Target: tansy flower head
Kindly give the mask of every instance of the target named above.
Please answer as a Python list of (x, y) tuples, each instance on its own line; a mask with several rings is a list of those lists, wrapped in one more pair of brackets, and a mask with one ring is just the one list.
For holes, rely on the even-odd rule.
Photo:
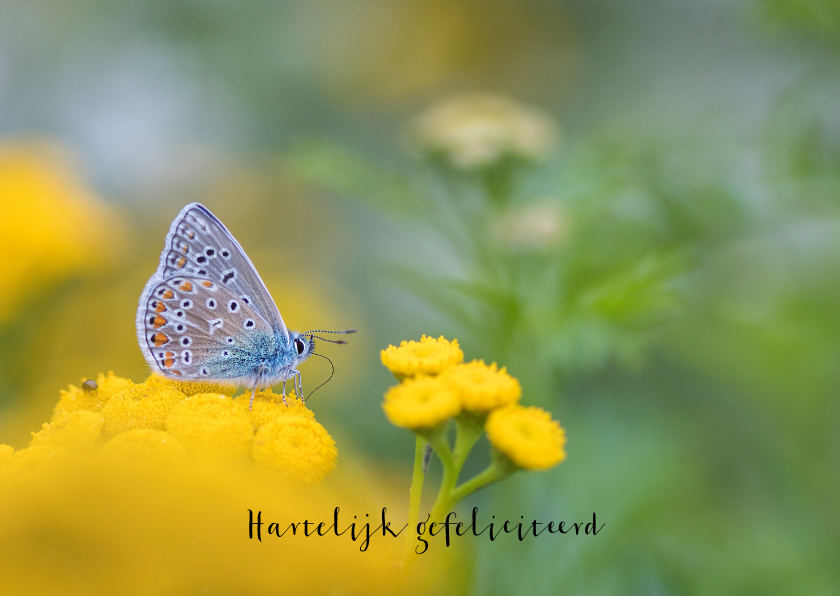
[(53, 421), (57, 418), (60, 412), (72, 412), (80, 410), (99, 412), (112, 397), (134, 385), (131, 380), (114, 375), (112, 371), (108, 375), (100, 374), (96, 380), (96, 389), (92, 390), (84, 388), (84, 379), (80, 388), (70, 385), (67, 391), (61, 390), (59, 400), (54, 409)]
[(390, 422), (397, 426), (412, 429), (431, 428), (458, 414), (460, 410), (460, 405), (457, 393), (439, 378), (423, 376), (409, 379), (398, 385), (391, 388), (386, 392), (383, 409)]
[(278, 473), (285, 480), (308, 485), (320, 482), (334, 468), (337, 455), (335, 443), (324, 427), (311, 418), (293, 417), (283, 417), (268, 423), (257, 432), (253, 442), (252, 453), (256, 466), (261, 469)]
[(44, 423), (41, 431), (32, 433), (32, 440), (29, 447), (44, 446), (58, 447), (69, 450), (94, 446), (99, 437), (104, 423), (103, 414), (84, 410), (80, 410), (68, 413), (58, 412), (51, 423)]
[(458, 393), (462, 409), (471, 411), (486, 412), (500, 407), (514, 404), (521, 398), (522, 390), (518, 380), (507, 373), (505, 368), (498, 370), (496, 363), (488, 366), (481, 360), (451, 367), (442, 373), (441, 380)]
[(202, 381), (180, 381), (172, 380), (158, 374), (153, 374), (146, 381), (147, 386), (154, 387), (168, 387), (179, 391), (185, 395), (190, 396), (202, 393), (211, 393), (229, 396), (233, 396), (236, 391), (235, 385)]
[(544, 156), (555, 142), (557, 131), (553, 122), (548, 116), (537, 110), (504, 97), (489, 95), (465, 95), (450, 99), (433, 107), (414, 121), (409, 131), (409, 138), (415, 148), (428, 153), (441, 155), (457, 168), (471, 169), (489, 166), (508, 156), (533, 159)]
[(11, 481), (24, 479), (63, 459), (66, 455), (66, 451), (58, 446), (42, 444), (33, 446), (6, 454), (7, 460), (5, 466), (5, 480), (0, 474), (0, 480)]
[(196, 455), (219, 459), (235, 459), (247, 454), (254, 434), (254, 427), (248, 414), (229, 397), (216, 394), (199, 394), (186, 399), (175, 406), (166, 419), (166, 430), (177, 438), (191, 455)]
[(402, 341), (399, 347), (391, 346), (381, 351), (381, 362), (399, 379), (421, 374), (433, 375), (438, 374), (447, 368), (463, 361), (464, 355), (458, 344), (457, 340), (448, 341), (442, 336), (436, 339), (424, 335), (419, 342), (415, 341)]
[(120, 434), (116, 436), (103, 446), (103, 453), (121, 459), (132, 461), (143, 460), (176, 462), (185, 458), (185, 449), (174, 436), (164, 431), (149, 429), (135, 429)]
[(248, 413), (254, 425), (258, 429), (268, 423), (280, 418), (292, 417), (305, 418), (314, 418), (314, 415), (293, 392), (286, 396), (284, 404), (282, 395), (273, 393), (270, 389), (256, 392), (253, 408), (249, 410), (249, 401), (248, 397), (236, 400), (237, 404)]
[(564, 446), (566, 441), (565, 432), (558, 422), (552, 420), (549, 413), (537, 407), (523, 407), (518, 405), (495, 410), (489, 414), (485, 427), (488, 438), (493, 446), (521, 468), (533, 470), (542, 470), (547, 469), (563, 461), (566, 456)]
[(146, 382), (129, 387), (113, 397), (103, 406), (102, 410), (105, 420), (104, 430), (106, 434), (113, 435), (137, 428), (148, 428), (162, 430), (164, 426), (164, 421), (174, 406), (186, 399), (186, 395), (174, 388), (172, 384), (160, 381), (152, 375)]

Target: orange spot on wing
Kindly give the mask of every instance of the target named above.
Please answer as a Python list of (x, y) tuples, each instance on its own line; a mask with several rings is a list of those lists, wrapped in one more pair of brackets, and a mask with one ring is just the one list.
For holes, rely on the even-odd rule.
[(153, 327), (154, 329), (158, 329), (163, 326), (167, 323), (166, 319), (159, 315), (157, 315), (154, 320)]
[(182, 376), (182, 374), (180, 371), (176, 370), (172, 370), (168, 372), (171, 374), (174, 374), (178, 376)]
[(160, 313), (166, 311), (166, 307), (163, 302), (158, 302), (157, 307), (156, 305), (155, 311), (156, 313)]
[(167, 291), (163, 294), (163, 298), (167, 300), (172, 299), (174, 296), (174, 292), (171, 291), (173, 290), (165, 290)]
[(165, 344), (169, 342), (169, 338), (163, 333), (157, 333), (152, 337), (152, 341), (153, 341), (156, 347), (160, 347)]
[(177, 269), (178, 268), (183, 268), (186, 263), (186, 259), (184, 257), (180, 257), (176, 262)]
[(193, 232), (187, 232), (189, 233), (187, 235), (189, 239), (194, 239), (195, 237), (195, 233)]
[(174, 353), (170, 352), (166, 352), (165, 357), (168, 358), (172, 358), (174, 357)]
[(183, 291), (187, 292), (191, 292), (193, 288), (191, 282), (187, 281), (185, 281), (179, 288)]
[(168, 358), (164, 360), (164, 363), (163, 363), (166, 368), (170, 368), (174, 365), (174, 361), (172, 358)]
[(205, 280), (201, 282), (202, 286), (206, 287), (207, 288), (211, 288), (213, 285), (213, 283), (209, 281)]

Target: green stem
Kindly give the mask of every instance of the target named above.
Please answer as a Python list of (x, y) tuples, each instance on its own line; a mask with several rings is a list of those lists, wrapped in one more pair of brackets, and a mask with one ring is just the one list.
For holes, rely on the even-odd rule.
[(423, 453), (427, 442), (418, 435), (416, 441), (414, 467), (410, 491), (410, 495), (408, 515), (408, 525), (406, 529), (406, 539), (404, 557), (404, 566), (410, 556), (413, 544), (412, 535), (412, 528), (415, 528), (419, 517), (419, 512), (423, 486), (425, 475), (423, 469)]

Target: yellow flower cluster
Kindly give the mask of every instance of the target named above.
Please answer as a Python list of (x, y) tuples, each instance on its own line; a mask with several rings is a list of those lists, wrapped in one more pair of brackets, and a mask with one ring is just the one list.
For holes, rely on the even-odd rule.
[(523, 393), (519, 381), (494, 363), (489, 365), (480, 360), (462, 364), (463, 354), (456, 340), (449, 342), (442, 337), (436, 340), (423, 336), (420, 342), (402, 342), (401, 347), (390, 346), (381, 352), (382, 363), (403, 381), (385, 392), (383, 409), (391, 424), (423, 433), (440, 426), (462, 413), (486, 421), (485, 430), (493, 447), (522, 469), (546, 469), (565, 459), (565, 435), (563, 429), (545, 412), (536, 408), (527, 408), (517, 405)]
[(557, 129), (551, 118), (537, 110), (504, 97), (489, 95), (464, 95), (447, 100), (433, 107), (415, 120), (408, 132), (410, 142), (418, 150), (441, 155), (457, 168), (471, 169), (489, 166), (507, 156), (535, 159), (544, 156), (553, 146), (557, 137)]
[(294, 393), (286, 397), (289, 407), (283, 404), (282, 397), (268, 390), (257, 392), (253, 410), (248, 409), (248, 399), (232, 400), (234, 388), (210, 383), (176, 382), (155, 374), (139, 385), (110, 373), (62, 391), (51, 421), (35, 434), (28, 448), (16, 451), (7, 446), (0, 446), (0, 482), (13, 481), (70, 452), (100, 448), (105, 455), (135, 459), (176, 459), (180, 457), (226, 461), (252, 458), (258, 468), (269, 471), (287, 481), (300, 484), (319, 483), (335, 466), (337, 450), (331, 437)]
[(3, 274), (0, 278), (0, 324), (8, 319), (17, 307), (51, 284), (79, 273), (95, 271), (111, 260), (120, 244), (123, 224), (91, 191), (74, 170), (67, 156), (51, 144), (14, 140), (0, 141), (0, 258), (4, 264)]

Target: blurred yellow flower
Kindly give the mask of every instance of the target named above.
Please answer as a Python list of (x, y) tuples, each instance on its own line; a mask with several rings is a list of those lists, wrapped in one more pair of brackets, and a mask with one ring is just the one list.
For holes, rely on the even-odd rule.
[(226, 459), (235, 459), (247, 455), (254, 435), (254, 426), (248, 414), (229, 397), (216, 394), (198, 394), (177, 403), (166, 418), (166, 430), (182, 443), (190, 455)]
[(122, 433), (116, 436), (103, 446), (103, 453), (118, 459), (128, 459), (134, 461), (140, 461), (145, 460), (152, 461), (167, 460), (165, 461), (181, 460), (186, 457), (186, 451), (179, 441), (172, 435), (164, 431), (149, 429), (134, 429)]
[(441, 374), (440, 379), (450, 388), (456, 391), (462, 408), (469, 411), (486, 412), (500, 407), (514, 404), (521, 398), (522, 392), (521, 386), (518, 380), (507, 373), (504, 366), (500, 371), (495, 363), (488, 365), (480, 360), (475, 360), (469, 363), (456, 365), (449, 368)]
[(44, 143), (5, 141), (0, 144), (0, 258), (4, 264), (3, 274), (0, 278), (0, 323), (6, 321), (21, 304), (51, 284), (77, 274), (96, 270), (112, 259), (119, 246), (123, 225), (120, 219), (102, 203), (84, 183), (70, 165), (66, 157), (56, 148)]
[(569, 219), (567, 215), (555, 199), (545, 199), (514, 207), (508, 210), (497, 218), (493, 226), (493, 232), (500, 244), (512, 251), (519, 252), (544, 252), (560, 244), (567, 238), (569, 231)]
[(381, 351), (380, 355), (382, 364), (387, 368), (399, 379), (406, 377), (423, 374), (431, 375), (438, 374), (447, 368), (463, 361), (464, 355), (456, 340), (449, 342), (442, 337), (435, 339), (424, 335), (419, 342), (415, 341), (403, 341), (398, 348), (392, 345)]
[(553, 146), (558, 135), (557, 129), (552, 119), (540, 111), (504, 97), (489, 95), (464, 95), (447, 100), (433, 107), (416, 118), (409, 128), (408, 135), (409, 141), (415, 149), (432, 154), (443, 155), (455, 168), (472, 169), (489, 166), (506, 157), (537, 159), (546, 155)]
[(41, 431), (32, 433), (33, 437), (30, 446), (47, 446), (68, 449), (91, 447), (96, 443), (100, 435), (104, 422), (102, 414), (84, 410), (67, 413), (61, 412), (49, 423), (44, 423)]
[(532, 470), (542, 470), (547, 469), (563, 461), (566, 456), (564, 448), (566, 442), (565, 431), (556, 421), (552, 420), (549, 413), (537, 407), (524, 407), (516, 405), (496, 410), (490, 413), (485, 426), (487, 436), (492, 445), (521, 468)]
[(255, 428), (259, 429), (266, 424), (280, 418), (294, 417), (303, 418), (314, 418), (314, 414), (303, 403), (296, 395), (294, 391), (286, 396), (284, 405), (282, 395), (273, 393), (270, 388), (256, 392), (253, 408), (249, 408), (249, 400), (244, 398), (235, 401), (239, 406), (248, 411)]
[(321, 482), (330, 471), (335, 468), (337, 453), (335, 443), (324, 427), (310, 417), (282, 417), (266, 424), (257, 432), (252, 445), (252, 454), (257, 468), (276, 472), (285, 480), (303, 484), (315, 484)]
[(390, 422), (397, 426), (410, 429), (420, 429), (433, 427), (458, 414), (461, 408), (457, 392), (438, 377), (431, 377), (421, 376), (406, 380), (402, 383), (389, 389), (385, 394), (383, 409)]

